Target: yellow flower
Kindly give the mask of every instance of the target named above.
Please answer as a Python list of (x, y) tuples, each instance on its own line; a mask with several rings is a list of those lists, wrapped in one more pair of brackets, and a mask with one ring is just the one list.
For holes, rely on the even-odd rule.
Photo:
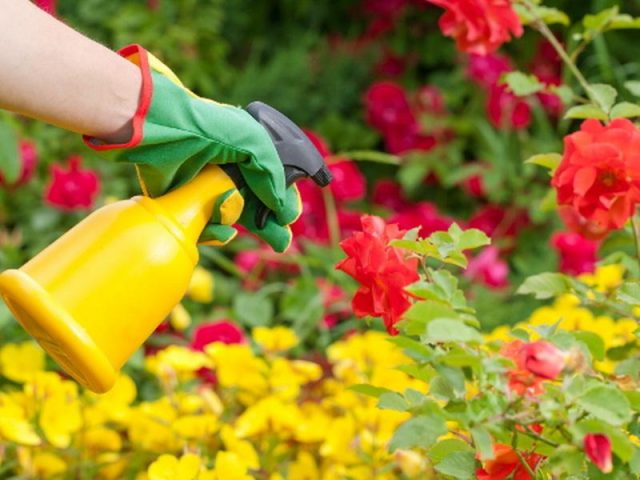
[(616, 287), (622, 282), (624, 274), (624, 267), (619, 264), (612, 264), (598, 267), (593, 274), (583, 274), (578, 278), (588, 285), (595, 287), (598, 290), (604, 292)]
[(7, 344), (0, 349), (0, 364), (2, 375), (14, 381), (21, 383), (28, 381), (33, 378), (35, 373), (43, 371), (45, 367), (45, 353), (38, 345), (33, 342), (25, 342), (18, 344)]
[(204, 367), (210, 366), (210, 362), (207, 356), (201, 352), (194, 351), (189, 348), (176, 345), (172, 345), (160, 351), (156, 355), (145, 358), (145, 367), (162, 380), (167, 381), (179, 380), (184, 381), (194, 378), (195, 372)]
[(227, 451), (234, 453), (240, 458), (242, 458), (248, 469), (258, 470), (260, 466), (258, 455), (253, 445), (249, 442), (238, 438), (231, 427), (225, 424), (220, 432), (222, 440)]
[(175, 433), (170, 427), (177, 416), (176, 411), (171, 402), (167, 397), (163, 397), (155, 401), (149, 402), (144, 402), (133, 409), (128, 426), (128, 434), (131, 442), (139, 446), (143, 449), (155, 452), (165, 452), (179, 449), (181, 445), (177, 438)]
[(53, 445), (59, 448), (66, 448), (71, 444), (72, 435), (78, 431), (82, 425), (82, 421), (80, 405), (76, 398), (71, 398), (67, 396), (55, 396), (50, 398), (45, 399), (40, 413), (39, 424), (48, 440)]
[(214, 279), (211, 273), (202, 267), (197, 266), (194, 271), (186, 294), (194, 301), (202, 303), (209, 303), (213, 301)]
[(104, 427), (95, 427), (84, 432), (83, 440), (84, 446), (92, 455), (96, 455), (100, 452), (106, 451), (109, 452), (118, 452), (122, 447), (122, 440), (119, 434), (114, 430)]
[[(242, 403), (251, 404), (255, 398), (263, 396), (268, 388), (268, 382), (267, 375), (269, 370), (265, 361), (261, 358), (255, 356), (250, 347), (246, 345), (228, 345), (217, 342), (206, 346), (205, 351), (213, 361), (220, 386), (226, 388), (235, 387), (241, 391), (238, 398)], [(252, 394), (243, 396), (244, 392)]]
[(201, 460), (197, 455), (188, 453), (179, 459), (172, 455), (162, 455), (150, 465), (147, 471), (149, 480), (194, 480), (198, 479), (201, 468)]
[(114, 452), (106, 452), (98, 455), (95, 458), (96, 463), (100, 466), (97, 475), (98, 479), (103, 480), (120, 480), (124, 477), (123, 473), (131, 461), (126, 457)]
[(248, 474), (248, 468), (245, 462), (236, 453), (230, 452), (219, 451), (216, 456), (215, 465), (212, 478), (215, 480), (253, 480), (254, 477)]
[(320, 473), (314, 457), (311, 453), (304, 451), (300, 451), (297, 456), (296, 461), (289, 466), (288, 475), (288, 480), (320, 480)]
[(119, 425), (126, 426), (131, 410), (130, 404), (136, 399), (137, 391), (135, 384), (131, 378), (124, 374), (120, 374), (113, 388), (105, 394), (95, 394), (90, 392), (86, 392), (87, 397), (91, 400), (90, 404), (85, 406), (84, 411), (84, 419), (87, 426), (100, 426), (109, 421)]
[(256, 343), (266, 352), (273, 353), (284, 352), (296, 346), (299, 341), (294, 331), (286, 327), (279, 326), (274, 328), (260, 327), (253, 328), (252, 336)]
[(181, 437), (185, 439), (194, 440), (204, 439), (208, 438), (218, 430), (218, 423), (216, 417), (210, 414), (203, 414), (201, 415), (188, 415), (180, 417), (173, 422), (172, 429)]
[(298, 407), (293, 403), (285, 403), (278, 398), (271, 396), (263, 399), (251, 405), (241, 414), (236, 423), (236, 434), (240, 437), (247, 437), (256, 436), (265, 433), (273, 433), (282, 437), (282, 439), (287, 439), (291, 437), (297, 428), (300, 421), (300, 413)]
[(41, 441), (35, 430), (34, 426), (29, 422), (22, 406), (13, 401), (7, 394), (0, 394), (0, 437), (20, 445), (28, 445), (32, 446), (39, 445)]
[(427, 462), (424, 457), (415, 451), (399, 449), (395, 451), (394, 458), (398, 466), (403, 474), (409, 477), (415, 477), (424, 472), (427, 466)]
[(55, 454), (48, 452), (42, 452), (40, 453), (36, 453), (32, 461), (32, 471), (34, 476), (38, 478), (50, 478), (61, 474), (66, 471), (67, 466), (64, 460)]
[(191, 324), (191, 317), (189, 313), (186, 309), (182, 304), (177, 304), (170, 313), (169, 320), (173, 328), (179, 331), (182, 331), (188, 328)]

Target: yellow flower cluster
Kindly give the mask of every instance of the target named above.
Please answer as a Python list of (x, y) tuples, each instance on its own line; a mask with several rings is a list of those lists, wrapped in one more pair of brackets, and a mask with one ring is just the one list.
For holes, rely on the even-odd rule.
[[(489, 341), (493, 340), (510, 341), (514, 339), (510, 334), (511, 328), (520, 328), (529, 332), (532, 339), (538, 338), (534, 328), (545, 325), (549, 326), (556, 325), (560, 330), (571, 331), (591, 332), (599, 336), (603, 341), (606, 349), (623, 346), (638, 339), (634, 333), (638, 329), (638, 324), (636, 320), (628, 318), (615, 319), (606, 315), (597, 315), (587, 308), (583, 307), (579, 299), (575, 295), (566, 294), (556, 298), (553, 304), (539, 308), (533, 312), (529, 319), (512, 327), (504, 326), (499, 327), (486, 337)], [(579, 279), (595, 290), (605, 293), (621, 284), (624, 273), (623, 267), (619, 265), (606, 265), (598, 268), (594, 274), (584, 274)], [(595, 361), (595, 367), (605, 373), (612, 373), (615, 367), (615, 362), (606, 359), (602, 361)]]
[[(424, 392), (425, 386), (395, 368), (411, 362), (383, 333), (354, 334), (330, 346), (323, 362), (289, 358), (288, 353), (299, 341), (290, 328), (256, 328), (252, 335), (254, 347), (248, 344), (228, 345), (217, 343), (208, 345), (204, 353), (177, 346), (170, 346), (145, 360), (146, 375), (155, 377), (156, 395), (145, 392), (142, 402), (132, 378), (122, 374), (113, 390), (102, 396), (79, 390), (75, 383), (45, 369), (45, 354), (32, 342), (0, 348), (0, 372), (16, 386), (6, 386), (0, 393), (0, 442), (15, 447), (3, 450), (15, 464), (16, 473), (28, 478), (79, 478), (78, 471), (84, 472), (82, 478), (113, 479), (134, 477), (138, 480), (312, 480), (421, 478), (429, 470), (425, 460), (415, 452), (388, 453), (387, 445), (395, 429), (408, 418), (408, 414), (376, 408), (376, 399), (356, 393), (349, 386), (364, 383), (400, 391), (411, 388)], [(217, 378), (215, 386), (197, 379), (204, 372)]]

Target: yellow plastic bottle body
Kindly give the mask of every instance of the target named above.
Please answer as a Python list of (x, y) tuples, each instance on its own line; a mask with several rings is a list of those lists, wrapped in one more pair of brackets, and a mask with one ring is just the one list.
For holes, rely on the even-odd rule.
[[(119, 369), (182, 298), (198, 260), (197, 239), (210, 216), (217, 197), (235, 186), (219, 167), (212, 166), (207, 168), (190, 183), (162, 197), (155, 199), (139, 197), (110, 204), (94, 212), (18, 270), (10, 270), (0, 274), (0, 293), (19, 321), (41, 344), (63, 368), (81, 383), (95, 391), (106, 391), (113, 385)], [(238, 216), (242, 209), (241, 197), (236, 207)]]

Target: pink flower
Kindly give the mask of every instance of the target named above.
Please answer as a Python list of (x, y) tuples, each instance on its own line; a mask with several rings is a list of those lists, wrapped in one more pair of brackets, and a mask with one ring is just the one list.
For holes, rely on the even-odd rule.
[(502, 129), (513, 129), (518, 130), (527, 128), (531, 121), (531, 109), (528, 103), (522, 98), (516, 96), (508, 90), (505, 85), (494, 85), (489, 90), (487, 101), (487, 114), (489, 119), (495, 128)]
[(333, 180), (330, 185), (334, 197), (337, 202), (359, 200), (363, 198), (366, 192), (366, 184), (365, 177), (359, 169), (355, 162), (345, 159), (329, 164), (329, 169), (333, 175)]
[(484, 55), (471, 54), (468, 58), (467, 75), (474, 81), (482, 87), (487, 89), (497, 84), (503, 74), (512, 71), (513, 69), (510, 59), (505, 56), (495, 53)]
[(551, 380), (557, 378), (565, 367), (565, 354), (551, 343), (544, 341), (535, 341), (537, 342), (527, 343), (523, 345), (520, 351), (520, 366), (535, 375), (542, 378)]
[(0, 173), (0, 186), (5, 186), (11, 188), (19, 187), (26, 184), (32, 178), (36, 168), (38, 160), (38, 155), (35, 146), (32, 142), (23, 139), (19, 144), (21, 166), (18, 178), (15, 182), (8, 184), (4, 179), (2, 173)]
[(46, 201), (51, 205), (60, 209), (68, 211), (86, 208), (91, 208), (99, 190), (99, 178), (96, 171), (88, 169), (81, 169), (81, 156), (73, 156), (68, 159), (68, 169), (65, 170), (61, 165), (56, 164), (52, 165), (51, 170), (52, 179), (47, 189), (45, 196)]
[(499, 257), (499, 250), (493, 246), (488, 246), (477, 255), (469, 260), (468, 266), (464, 273), (465, 277), (494, 289), (500, 289), (508, 286), (508, 275), (509, 271), (507, 263)]
[(612, 451), (611, 442), (607, 435), (601, 434), (593, 434), (591, 433), (584, 436), (584, 450), (589, 459), (604, 473), (608, 473), (613, 470), (612, 457)]
[(446, 10), (439, 20), (439, 26), (444, 35), (455, 39), (457, 47), (460, 51), (485, 55), (494, 51), (503, 44), (511, 40), (511, 36), (520, 37), (523, 33), (523, 28), (517, 15), (511, 6), (511, 0), (426, 0)]
[(557, 251), (560, 258), (560, 263), (559, 270), (564, 273), (572, 275), (578, 275), (584, 273), (592, 273), (595, 269), (595, 264), (597, 260), (597, 253), (599, 246), (599, 241), (590, 240), (575, 232), (556, 232), (551, 239), (551, 244)]
[(194, 330), (191, 343), (191, 348), (198, 351), (204, 351), (205, 346), (215, 342), (220, 342), (226, 344), (236, 344), (245, 343), (246, 339), (243, 331), (235, 324), (227, 320), (222, 320), (218, 321), (199, 324)]

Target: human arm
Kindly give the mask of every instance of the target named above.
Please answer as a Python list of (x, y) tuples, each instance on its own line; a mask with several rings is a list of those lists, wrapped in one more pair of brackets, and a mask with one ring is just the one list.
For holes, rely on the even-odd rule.
[(78, 32), (44, 12), (27, 0), (0, 0), (0, 107), (29, 117), (41, 120), (71, 131), (99, 138), (108, 142), (119, 143), (126, 141), (132, 134), (131, 121), (138, 106), (142, 75), (137, 67), (114, 52)]

